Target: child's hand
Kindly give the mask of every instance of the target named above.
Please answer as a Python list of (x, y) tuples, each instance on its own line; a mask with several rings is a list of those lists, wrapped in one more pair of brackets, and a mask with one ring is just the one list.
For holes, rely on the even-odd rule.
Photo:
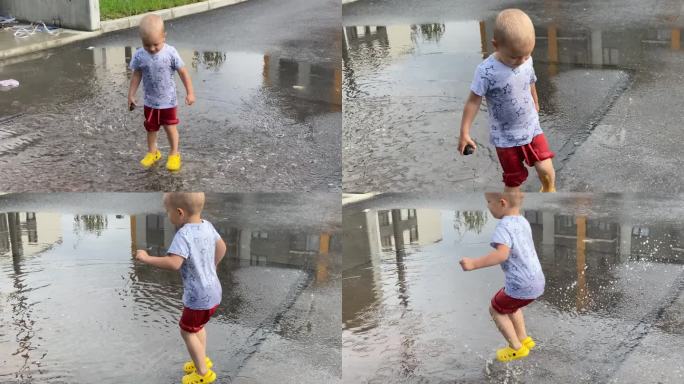
[(458, 151), (462, 156), (464, 153), (465, 148), (467, 145), (471, 145), (474, 151), (477, 147), (477, 146), (474, 141), (473, 141), (469, 135), (463, 135), (459, 137)]
[(129, 96), (128, 99), (128, 103), (129, 111), (133, 111), (137, 105), (136, 102), (134, 95), (133, 97)]
[(135, 256), (136, 260), (143, 262), (145, 262), (145, 259), (150, 256), (149, 255), (147, 251), (143, 250), (137, 250)]
[(469, 271), (474, 269), (474, 263), (473, 259), (466, 257), (465, 257), (461, 259), (459, 263), (464, 271)]
[(187, 105), (192, 105), (195, 101), (195, 97), (194, 93), (189, 93), (186, 97), (186, 99), (185, 100)]

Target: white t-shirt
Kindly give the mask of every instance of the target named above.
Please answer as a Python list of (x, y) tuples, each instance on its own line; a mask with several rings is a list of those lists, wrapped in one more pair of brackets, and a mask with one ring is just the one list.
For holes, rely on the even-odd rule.
[(488, 109), (490, 130), (490, 141), (495, 147), (504, 148), (520, 146), (531, 143), (533, 137), (542, 133), (536, 109), (529, 85), (537, 81), (533, 66), (532, 57), (516, 68), (509, 67), (498, 60), (492, 54), (477, 67), (470, 90), (480, 96), (485, 97)]
[(163, 48), (154, 55), (149, 53), (143, 48), (138, 48), (134, 54), (129, 65), (130, 69), (135, 70), (140, 70), (142, 73), (142, 80), (144, 92), (144, 105), (151, 108), (160, 109), (172, 108), (177, 106), (177, 101), (176, 84), (174, 79), (174, 75), (177, 70), (185, 65), (175, 48), (172, 46), (165, 44)]
[(508, 296), (519, 299), (535, 299), (543, 294), (545, 286), (545, 278), (534, 246), (531, 229), (529, 223), (523, 216), (504, 216), (496, 226), (490, 245), (496, 249), (497, 244), (503, 244), (511, 249), (507, 260), (500, 265), (505, 275), (505, 282), (504, 291)]
[(220, 236), (214, 228), (212, 224), (205, 220), (200, 223), (191, 223), (185, 224), (177, 231), (167, 252), (183, 257), (185, 260), (180, 270), (184, 286), (183, 301), (184, 306), (191, 309), (200, 310), (210, 309), (217, 305), (221, 302), (222, 288), (216, 272), (215, 257), (216, 243)]

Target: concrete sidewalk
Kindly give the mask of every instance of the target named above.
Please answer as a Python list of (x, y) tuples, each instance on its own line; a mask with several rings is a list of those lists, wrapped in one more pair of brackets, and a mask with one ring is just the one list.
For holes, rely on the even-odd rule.
[[(39, 32), (26, 38), (18, 38), (14, 36), (14, 31), (9, 28), (0, 30), (0, 60), (61, 46), (78, 41), (92, 38), (105, 33), (136, 27), (146, 13), (123, 18), (111, 20), (104, 20), (100, 22), (100, 29), (95, 31), (80, 31), (68, 29), (60, 29), (58, 35), (51, 35), (43, 32)], [(165, 20), (170, 20), (248, 1), (246, 0), (209, 0), (207, 1), (151, 12), (159, 15)]]

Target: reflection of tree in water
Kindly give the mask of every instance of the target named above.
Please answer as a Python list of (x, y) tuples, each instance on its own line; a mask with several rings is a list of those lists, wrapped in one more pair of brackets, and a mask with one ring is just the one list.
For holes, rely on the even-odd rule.
[(88, 232), (93, 233), (99, 236), (101, 235), (103, 230), (107, 228), (108, 224), (108, 220), (106, 216), (102, 215), (74, 215), (74, 232), (77, 234), (81, 232)]
[(441, 24), (433, 23), (433, 24), (411, 25), (411, 39), (415, 44), (419, 35), (424, 41), (430, 41), (439, 42), (441, 38), (445, 32), (445, 24)]
[(481, 232), (488, 219), (488, 214), (484, 211), (455, 211), (454, 218), (454, 228), (458, 234), (462, 236), (465, 232), (470, 231), (474, 231), (478, 234)]
[(209, 51), (199, 52), (195, 51), (193, 55), (192, 63), (192, 67), (196, 69), (198, 68), (199, 64), (203, 65), (205, 69), (211, 69), (215, 71), (219, 70), (226, 60), (226, 54), (221, 52), (215, 51)]

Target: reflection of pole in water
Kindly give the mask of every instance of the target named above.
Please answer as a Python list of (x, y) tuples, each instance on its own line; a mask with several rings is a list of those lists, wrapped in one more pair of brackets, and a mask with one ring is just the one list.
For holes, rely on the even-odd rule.
[(23, 255), (23, 247), (21, 237), (20, 219), (19, 214), (15, 212), (7, 213), (9, 232), (10, 237), (11, 249), (12, 254), (15, 265), (18, 263), (18, 258)]
[(321, 233), (319, 239), (319, 251), (317, 255), (316, 266), (316, 282), (326, 282), (329, 277), (329, 271), (330, 257), (329, 253), (330, 235), (329, 233)]
[(397, 260), (403, 258), (404, 246), (404, 241), (402, 232), (400, 227), (401, 219), (401, 213), (400, 209), (392, 209), (391, 212), (393, 233), (394, 239), (395, 250), (397, 255)]
[(271, 66), (271, 58), (270, 54), (264, 54), (263, 61), (263, 69), (262, 71), (263, 83), (265, 87), (269, 87), (272, 85), (272, 81), (270, 76)]
[(126, 67), (128, 67), (132, 59), (132, 47), (130, 46), (125, 46), (124, 51)]
[(10, 251), (11, 244), (10, 242), (8, 226), (7, 217), (7, 213), (0, 213), (0, 254), (4, 254)]
[(549, 74), (552, 76), (558, 74), (558, 64), (559, 60), (558, 49), (558, 43), (557, 28), (555, 24), (550, 24), (547, 29), (547, 36), (549, 68)]
[[(400, 226), (401, 222), (401, 209), (392, 209), (391, 214), (396, 256), (397, 275), (399, 290), (399, 302), (405, 309), (408, 305), (408, 300), (405, 271), (405, 266), (403, 260), (405, 254), (403, 234)], [(416, 358), (411, 349), (415, 343), (411, 334), (407, 334), (402, 337), (401, 347), (402, 345), (400, 371), (407, 376), (413, 373), (417, 367)]]
[(681, 49), (681, 33), (680, 29), (674, 28), (671, 31), (671, 49), (673, 50), (677, 50)]
[(38, 242), (37, 224), (36, 215), (34, 212), (26, 212), (26, 221), (25, 225), (27, 234), (28, 242), (34, 244)]
[(34, 321), (29, 318), (29, 314), (27, 301), (28, 297), (21, 292), (27, 292), (27, 287), (24, 281), (25, 276), (22, 270), (21, 260), (23, 255), (23, 249), (21, 237), (20, 218), (19, 213), (7, 213), (8, 225), (13, 260), (14, 276), (14, 286), (16, 293), (10, 296), (16, 300), (12, 305), (12, 313), (13, 323), (18, 330), (16, 338), (19, 344), (17, 351), (12, 355), (19, 355), (24, 358), (24, 364), (19, 370), (18, 374), (23, 377), (28, 377), (30, 380), (30, 373), (22, 373), (30, 370), (29, 358), (30, 358), (29, 352), (34, 349), (31, 344), (31, 340), (34, 334), (32, 327)]
[(488, 45), (486, 33), (486, 25), (484, 19), (483, 21), (479, 21), (480, 34), (481, 40), (481, 51), (483, 59), (486, 59), (488, 55)]
[(402, 232), (400, 227), (401, 219), (401, 209), (394, 209), (391, 211), (392, 217), (392, 223), (395, 247), (396, 257), (397, 274), (399, 287), (399, 299), (401, 304), (406, 307), (408, 303), (408, 298), (405, 277), (405, 266), (403, 262), (404, 252), (404, 241)]
[(131, 215), (130, 218), (130, 222), (131, 244), (131, 254), (133, 255), (135, 254), (138, 247), (137, 246), (137, 226), (136, 215)]
[(582, 311), (586, 308), (588, 296), (587, 298), (586, 275), (585, 277), (586, 269), (586, 255), (585, 251), (586, 245), (585, 241), (586, 235), (586, 216), (579, 216), (576, 218), (577, 238), (576, 242), (577, 246), (576, 258), (577, 266), (577, 292), (576, 307), (578, 311)]
[(338, 106), (342, 105), (342, 73), (340, 69), (334, 69), (334, 83), (332, 89), (331, 87), (332, 97), (333, 103), (331, 103), (330, 110), (334, 112), (337, 111)]

